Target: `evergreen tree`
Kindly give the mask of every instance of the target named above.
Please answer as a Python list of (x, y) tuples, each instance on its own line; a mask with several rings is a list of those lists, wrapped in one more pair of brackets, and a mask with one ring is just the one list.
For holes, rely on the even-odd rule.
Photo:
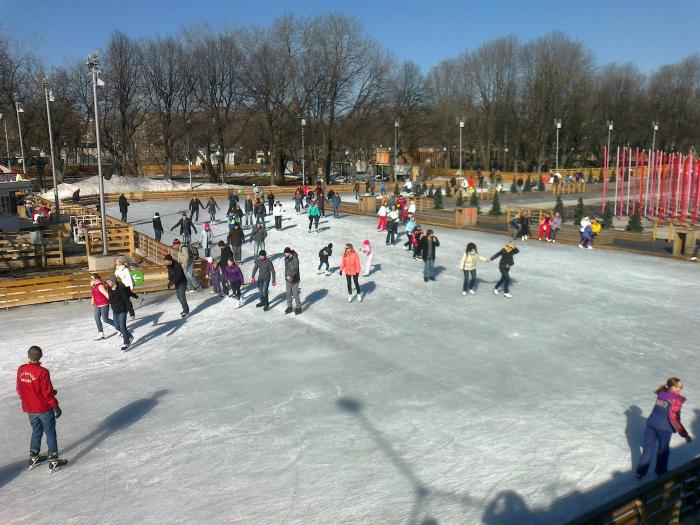
[(438, 188), (434, 194), (433, 198), (434, 200), (434, 208), (437, 209), (443, 209), (442, 192), (441, 188)]
[(641, 222), (641, 218), (638, 208), (631, 217), (630, 217), (625, 231), (636, 232), (643, 232), (643, 227)]
[(614, 210), (613, 205), (611, 201), (606, 201), (603, 214), (601, 225), (604, 228), (609, 228), (613, 226), (613, 214)]
[(428, 197), (433, 198), (434, 194), (434, 187), (432, 184), (428, 191)]
[(510, 191), (513, 193), (517, 193), (518, 191), (516, 181), (514, 178), (513, 180), (510, 187)]
[(581, 224), (581, 219), (583, 218), (584, 214), (584, 206), (582, 197), (580, 197), (574, 211), (574, 224), (579, 225)]
[(554, 213), (559, 212), (561, 217), (563, 217), (564, 211), (564, 207), (563, 202), (560, 196), (558, 195), (557, 194), (555, 205), (553, 209)]
[(498, 192), (494, 192), (494, 197), (492, 202), (492, 206), (488, 214), (492, 216), (498, 216), (503, 214), (501, 210), (500, 204), (498, 196)]
[(532, 190), (532, 183), (531, 178), (529, 175), (524, 185), (523, 186), (523, 192), (531, 192)]
[(594, 182), (593, 171), (591, 167), (589, 170), (588, 178), (587, 182), (590, 184), (592, 184)]
[(477, 215), (480, 211), (480, 203), (477, 192), (475, 191), (471, 193), (470, 202), (470, 206), (476, 208), (477, 212)]
[(540, 177), (538, 185), (538, 191), (542, 192), (546, 190), (545, 186), (544, 182), (543, 182), (541, 177)]
[(395, 196), (399, 196), (400, 194), (400, 189), (398, 183), (395, 183), (395, 186), (393, 192)]
[(446, 197), (450, 197), (451, 195), (451, 189), (449, 183), (449, 181), (445, 181), (445, 195)]
[(461, 191), (458, 191), (457, 194), (456, 207), (460, 208), (464, 206), (464, 199)]

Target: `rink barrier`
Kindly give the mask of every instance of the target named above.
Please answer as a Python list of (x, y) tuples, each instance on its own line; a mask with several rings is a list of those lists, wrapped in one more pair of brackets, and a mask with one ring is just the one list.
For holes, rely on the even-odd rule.
[(60, 266), (65, 264), (62, 236), (58, 230), (41, 230), (41, 243), (33, 244), (30, 232), (0, 232), (0, 269), (12, 269), (47, 266)]
[(593, 510), (571, 521), (566, 525), (667, 525), (680, 524), (683, 519), (697, 515), (700, 510), (700, 457), (669, 472), (652, 481)]

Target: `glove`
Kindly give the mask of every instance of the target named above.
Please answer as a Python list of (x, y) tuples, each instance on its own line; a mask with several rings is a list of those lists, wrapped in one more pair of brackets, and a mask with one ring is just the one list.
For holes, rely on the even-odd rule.
[(272, 286), (276, 286), (276, 281), (273, 280), (272, 282)]
[(343, 274), (342, 270), (341, 272), (340, 270), (339, 275), (342, 276)]
[(52, 392), (54, 396), (57, 394), (57, 390), (54, 389)]
[(255, 279), (252, 277), (251, 276), (250, 284), (254, 284), (255, 283)]
[(62, 416), (62, 411), (59, 406), (55, 406), (57, 407), (54, 407), (54, 414), (56, 419), (60, 418), (61, 414)]

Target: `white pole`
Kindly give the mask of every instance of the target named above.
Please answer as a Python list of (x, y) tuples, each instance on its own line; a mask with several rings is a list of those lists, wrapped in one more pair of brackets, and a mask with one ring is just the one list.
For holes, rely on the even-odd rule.
[(25, 156), (24, 151), (21, 125), (19, 113), (20, 113), (19, 108), (19, 102), (15, 102), (15, 106), (17, 118), (18, 127), (20, 144), (22, 160), (22, 170), (25, 175), (27, 175)]
[(193, 191), (192, 173), (191, 168), (191, 163), (192, 165), (191, 158), (190, 146), (189, 137), (189, 132), (188, 128), (186, 132), (187, 150), (187, 156), (188, 168), (190, 187), (191, 191)]
[(51, 117), (48, 84), (47, 80), (45, 78), (44, 83), (45, 96), (47, 113), (48, 128), (50, 147), (50, 155), (52, 168), (52, 172), (54, 191), (55, 217), (57, 225), (60, 221), (60, 205), (57, 184), (57, 179), (56, 175), (54, 151), (52, 131), (52, 122)]
[(95, 125), (96, 138), (97, 158), (98, 174), (100, 205), (102, 241), (104, 257), (108, 255), (108, 248), (106, 226), (105, 200), (104, 191), (104, 182), (102, 173), (101, 158), (101, 147), (99, 121), (97, 98), (97, 54), (89, 56), (88, 65), (91, 68), (92, 78)]
[(11, 163), (9, 146), (9, 142), (7, 128), (7, 124), (6, 119), (3, 119), (4, 128), (6, 143), (7, 159), (8, 165), (8, 169), (11, 169)]

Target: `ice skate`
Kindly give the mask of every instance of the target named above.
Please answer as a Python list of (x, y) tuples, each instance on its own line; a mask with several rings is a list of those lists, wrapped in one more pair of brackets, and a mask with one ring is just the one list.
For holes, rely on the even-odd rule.
[(494, 287), (493, 292), (495, 295), (499, 295), (499, 293), (498, 289), (495, 288)]
[(30, 453), (29, 459), (28, 460), (29, 470), (32, 470), (41, 463), (47, 460), (49, 456), (43, 455), (38, 454), (40, 453)]
[(475, 291), (471, 289), (467, 292), (470, 293), (468, 294), (475, 295)]
[(102, 340), (106, 338), (104, 332), (99, 332), (97, 336), (93, 339), (96, 341)]
[(240, 297), (237, 301), (237, 308), (241, 308), (243, 306), (243, 302), (241, 298)]
[(48, 456), (49, 466), (49, 472), (53, 472), (61, 467), (65, 466), (68, 462), (68, 460), (59, 458), (57, 454), (51, 454)]
[(362, 294), (358, 294), (357, 296), (358, 302), (362, 302), (363, 299)]
[(594, 246), (591, 245), (587, 246), (587, 249), (593, 249), (593, 247)]
[(326, 276), (330, 276), (331, 274), (330, 270), (326, 270), (325, 274)]
[(512, 295), (510, 293), (506, 292), (505, 294), (504, 292), (504, 297), (508, 298), (512, 298)]
[(352, 302), (353, 298), (353, 296), (354, 295), (350, 294), (348, 296), (348, 301), (347, 301), (348, 303)]
[(290, 305), (289, 307), (286, 308), (284, 312), (286, 314), (284, 315), (291, 313), (292, 313), (293, 309)]
[(297, 315), (301, 314), (302, 310), (301, 308), (297, 308), (294, 310), (294, 314)]
[(465, 292), (464, 290), (462, 293), (463, 296), (466, 296), (467, 294), (466, 290)]
[(317, 273), (319, 275), (324, 273), (324, 271), (322, 270), (318, 270)]

